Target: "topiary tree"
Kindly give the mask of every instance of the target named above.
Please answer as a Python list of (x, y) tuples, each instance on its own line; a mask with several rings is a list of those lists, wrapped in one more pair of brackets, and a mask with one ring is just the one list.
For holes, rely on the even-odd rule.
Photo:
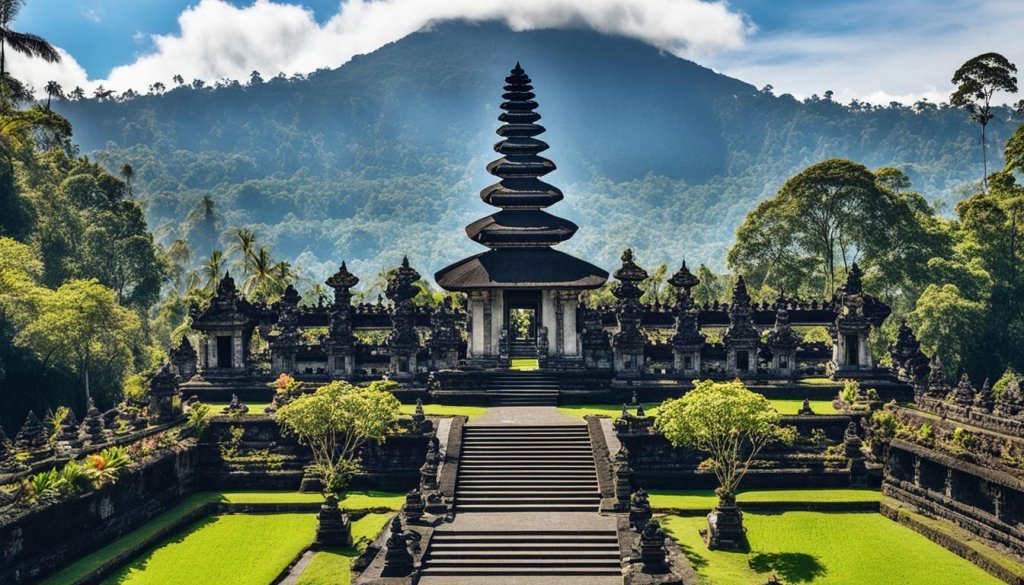
[(296, 398), (277, 411), (277, 419), (286, 433), (294, 436), (312, 449), (314, 467), (321, 474), (326, 491), (337, 492), (344, 488), (350, 479), (359, 469), (359, 449), (369, 441), (384, 442), (388, 431), (393, 428), (400, 414), (400, 403), (388, 390), (388, 385), (376, 383), (366, 386), (355, 386), (343, 381), (336, 381), (322, 387), (314, 393)]
[(735, 493), (753, 460), (765, 446), (773, 442), (791, 443), (795, 437), (795, 429), (779, 427), (780, 415), (766, 398), (749, 390), (740, 381), (720, 382), (706, 380), (695, 382), (695, 388), (678, 399), (666, 401), (660, 408), (654, 424), (670, 443), (677, 447), (686, 447), (709, 453), (710, 457), (706, 464), (715, 474), (720, 486), (715, 492), (719, 497), (718, 504), (708, 516), (709, 526), (709, 546), (741, 545), (743, 538), (741, 516), (735, 504)]

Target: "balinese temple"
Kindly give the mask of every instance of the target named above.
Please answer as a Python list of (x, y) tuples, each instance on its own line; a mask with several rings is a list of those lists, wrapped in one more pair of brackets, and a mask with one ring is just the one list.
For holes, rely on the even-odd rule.
[[(385, 294), (374, 302), (353, 303), (353, 290), (360, 282), (344, 264), (325, 282), (334, 295), (309, 304), (292, 286), (273, 304), (248, 301), (226, 274), (209, 303), (192, 307), (192, 335), (170, 354), (177, 374), (188, 381), (182, 389), (205, 399), (227, 399), (233, 394), (267, 400), (268, 384), (283, 372), (312, 385), (335, 379), (370, 380), (387, 375), (408, 385), (430, 387), (432, 393), (480, 392), (491, 375), (515, 365), (537, 365), (545, 378), (558, 378), (560, 387), (581, 394), (598, 393), (617, 386), (662, 388), (702, 378), (795, 381), (802, 377), (827, 375), (872, 380), (920, 378), (927, 361), (908, 341), (900, 346), (899, 371), (876, 366), (870, 346), (871, 332), (880, 327), (891, 311), (883, 302), (863, 291), (861, 269), (852, 265), (845, 284), (829, 299), (803, 300), (780, 295), (773, 302), (755, 301), (742, 276), (735, 281), (729, 301), (697, 302), (695, 291), (701, 281), (683, 264), (667, 282), (675, 292), (670, 302), (646, 301), (643, 294), (647, 273), (638, 254), (627, 248), (612, 275), (614, 304), (583, 306), (580, 293), (601, 287), (609, 280), (609, 272), (555, 248), (575, 234), (578, 226), (546, 211), (564, 198), (560, 190), (542, 180), (556, 165), (540, 155), (547, 149), (530, 78), (518, 64), (506, 78), (496, 150), (501, 156), (486, 167), (499, 181), (481, 191), (480, 197), (497, 211), (465, 227), (468, 237), (488, 249), (436, 272), (436, 284), (455, 294), (433, 307), (414, 304), (420, 276), (407, 259), (389, 273)], [(831, 342), (806, 340), (809, 327), (827, 328)], [(515, 364), (514, 359), (530, 358), (530, 363)]]
[(580, 292), (601, 287), (609, 277), (607, 271), (552, 247), (573, 237), (578, 228), (574, 223), (544, 211), (564, 198), (562, 191), (540, 179), (555, 170), (555, 163), (539, 155), (549, 147), (536, 137), (543, 133), (530, 78), (518, 63), (507, 78), (499, 120), (503, 123), (496, 132), (502, 139), (493, 147), (502, 157), (488, 164), (487, 171), (501, 180), (482, 190), (480, 195), (484, 202), (501, 210), (476, 221), (466, 227), (467, 236), (490, 249), (451, 265), (435, 273), (436, 282), (445, 290), (464, 293), (468, 296), (467, 360), (480, 365), (503, 364), (515, 357), (536, 357), (552, 365), (582, 364), (582, 353), (577, 333), (577, 309)]

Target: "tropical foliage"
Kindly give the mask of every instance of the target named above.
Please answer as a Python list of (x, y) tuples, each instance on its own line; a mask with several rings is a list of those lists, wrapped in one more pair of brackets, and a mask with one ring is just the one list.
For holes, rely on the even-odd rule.
[(355, 386), (343, 381), (335, 381), (318, 389), (315, 393), (298, 397), (281, 407), (277, 413), (277, 420), (285, 431), (297, 437), (312, 449), (314, 464), (322, 477), (325, 489), (335, 491), (343, 489), (352, 475), (359, 470), (359, 449), (369, 441), (382, 443), (400, 415), (400, 403), (389, 390), (393, 383), (379, 382), (364, 386)]
[(695, 387), (681, 398), (666, 401), (659, 409), (655, 421), (655, 426), (673, 446), (690, 448), (709, 453), (710, 466), (719, 482), (719, 496), (731, 500), (754, 459), (766, 445), (778, 441), (790, 443), (795, 439), (795, 429), (780, 427), (781, 416), (763, 396), (749, 390), (740, 382), (717, 382), (706, 380), (695, 382)]

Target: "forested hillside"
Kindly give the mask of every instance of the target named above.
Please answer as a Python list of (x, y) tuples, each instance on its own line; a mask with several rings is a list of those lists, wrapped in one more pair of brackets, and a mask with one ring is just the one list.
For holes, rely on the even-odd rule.
[[(191, 243), (193, 266), (226, 245), (209, 228), (251, 227), (272, 250), (318, 279), (344, 259), (361, 275), (373, 275), (406, 254), (425, 275), (475, 249), (461, 231), (484, 207), (475, 194), (493, 180), (482, 169), (491, 158), (503, 75), (520, 59), (534, 80), (553, 161), (560, 167), (549, 179), (568, 194), (558, 211), (583, 226), (568, 248), (608, 267), (627, 244), (651, 262), (687, 259), (721, 268), (736, 228), (756, 202), (774, 194), (786, 178), (813, 163), (832, 157), (850, 158), (871, 167), (896, 166), (907, 173), (918, 190), (951, 213), (958, 186), (981, 178), (978, 129), (962, 110), (924, 103), (913, 106), (840, 105), (823, 94), (805, 101), (772, 94), (637, 42), (583, 31), (514, 32), (497, 25), (446, 24), (402, 39), (334, 70), (317, 71), (305, 78), (226, 81), (214, 87), (168, 81), (168, 90), (124, 98), (60, 100), (53, 106), (74, 124), (77, 142), (111, 171), (131, 163), (133, 193), (143, 200), (150, 223), (165, 243), (182, 237)], [(988, 126), (992, 144), (1003, 144), (1015, 128), (1006, 109)], [(207, 194), (215, 205), (206, 228), (187, 220)]]

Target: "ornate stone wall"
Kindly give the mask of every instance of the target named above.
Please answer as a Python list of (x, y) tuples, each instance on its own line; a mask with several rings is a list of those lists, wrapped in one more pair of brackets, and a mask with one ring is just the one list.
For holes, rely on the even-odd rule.
[(102, 489), (66, 499), (53, 504), (29, 508), (18, 506), (5, 512), (0, 519), (0, 583), (34, 582), (38, 577), (65, 566), (72, 560), (84, 555), (137, 528), (175, 504), (193, 489), (199, 463), (195, 450), (189, 449), (181, 451), (168, 451), (144, 464), (121, 475), (115, 483), (106, 485)]

